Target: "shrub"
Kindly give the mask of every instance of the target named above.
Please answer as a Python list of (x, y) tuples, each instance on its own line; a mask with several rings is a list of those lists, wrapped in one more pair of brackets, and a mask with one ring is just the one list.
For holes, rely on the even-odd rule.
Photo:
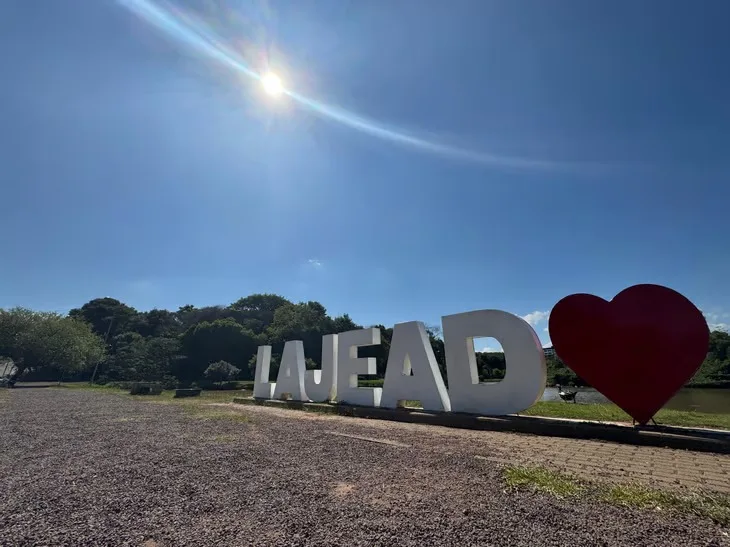
[(209, 381), (217, 382), (232, 381), (240, 373), (240, 369), (225, 361), (216, 361), (218, 362), (211, 363), (205, 371), (204, 375)]

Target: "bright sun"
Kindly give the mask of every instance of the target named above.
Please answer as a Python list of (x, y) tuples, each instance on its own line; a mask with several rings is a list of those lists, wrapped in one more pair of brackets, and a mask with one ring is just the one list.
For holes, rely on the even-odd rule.
[(277, 96), (281, 94), (283, 90), (281, 79), (275, 74), (270, 72), (266, 74), (262, 77), (261, 82), (263, 86), (266, 93), (272, 96)]

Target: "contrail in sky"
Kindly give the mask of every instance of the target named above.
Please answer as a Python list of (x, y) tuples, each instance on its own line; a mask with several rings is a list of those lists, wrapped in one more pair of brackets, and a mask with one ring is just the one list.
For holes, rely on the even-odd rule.
[[(328, 105), (285, 88), (282, 92), (304, 107), (323, 118), (327, 118), (380, 139), (448, 157), (502, 167), (526, 169), (537, 169), (556, 170), (573, 169), (580, 166), (587, 167), (585, 163), (581, 164), (538, 160), (520, 157), (505, 156), (475, 151), (453, 146), (416, 136), (334, 106)], [(164, 6), (159, 2), (148, 0), (116, 0), (123, 6), (148, 23), (155, 26), (182, 44), (208, 56), (226, 66), (255, 80), (261, 80), (262, 75), (252, 69), (240, 55), (229, 47), (218, 35), (202, 22), (184, 13), (170, 5)]]

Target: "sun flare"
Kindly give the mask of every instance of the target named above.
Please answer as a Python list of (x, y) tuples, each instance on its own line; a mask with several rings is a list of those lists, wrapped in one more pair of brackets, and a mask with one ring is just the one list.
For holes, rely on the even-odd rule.
[(275, 74), (270, 72), (266, 74), (261, 78), (261, 82), (266, 93), (272, 96), (277, 96), (281, 94), (283, 90), (281, 79)]

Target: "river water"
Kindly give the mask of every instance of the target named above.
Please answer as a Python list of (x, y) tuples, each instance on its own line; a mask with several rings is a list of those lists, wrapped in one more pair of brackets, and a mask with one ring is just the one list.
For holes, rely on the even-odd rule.
[[(677, 410), (691, 410), (700, 412), (722, 414), (730, 414), (730, 389), (714, 389), (686, 388), (679, 391), (664, 407)], [(603, 403), (610, 402), (602, 394), (591, 388), (567, 388), (578, 391), (577, 403)], [(561, 400), (555, 387), (547, 387), (542, 397), (543, 401), (557, 401)]]

